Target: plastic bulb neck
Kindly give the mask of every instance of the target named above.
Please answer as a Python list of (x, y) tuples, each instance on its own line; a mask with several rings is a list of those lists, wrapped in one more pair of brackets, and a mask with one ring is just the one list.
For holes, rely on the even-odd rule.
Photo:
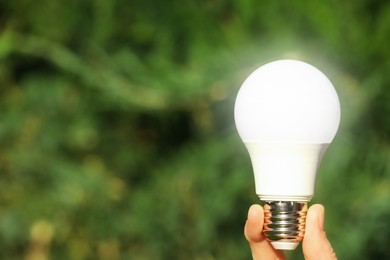
[(302, 240), (305, 232), (306, 216), (308, 208), (307, 206), (307, 202), (287, 201), (267, 201), (264, 205), (264, 232), (268, 241), (270, 241), (274, 248), (278, 250), (294, 250)]

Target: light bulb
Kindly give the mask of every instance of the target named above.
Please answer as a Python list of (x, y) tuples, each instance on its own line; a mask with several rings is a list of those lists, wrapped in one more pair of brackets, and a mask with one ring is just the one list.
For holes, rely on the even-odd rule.
[(253, 72), (242, 85), (238, 93), (235, 103), (234, 115), (237, 130), (249, 153), (254, 171), (256, 193), (264, 203), (265, 220), (263, 230), (275, 249), (284, 250), (290, 250), (295, 249), (304, 236), (307, 203), (311, 200), (314, 194), (316, 175), (317, 169), (324, 153), (336, 134), (340, 120), (340, 106), (338, 96), (331, 82), (321, 71), (309, 64), (295, 60), (278, 60), (262, 66)]

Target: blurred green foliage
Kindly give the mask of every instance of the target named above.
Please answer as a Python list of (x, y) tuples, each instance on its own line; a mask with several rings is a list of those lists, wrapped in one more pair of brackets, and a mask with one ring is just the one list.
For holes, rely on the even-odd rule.
[[(235, 131), (232, 112), (235, 95), (241, 83), (254, 68), (269, 61), (282, 58), (298, 58), (317, 66), (331, 78), (340, 96), (342, 108), (342, 124), (334, 143), (330, 146), (319, 171), (315, 202), (323, 203), (327, 210), (327, 232), (340, 259), (389, 259), (390, 227), (390, 74), (390, 4), (385, 1), (268, 1), (246, 0), (156, 1), (144, 0), (122, 1), (107, 0), (81, 1), (75, 0), (9, 1), (1, 0), (0, 8), (0, 259), (250, 259), (250, 253), (242, 234), (248, 207), (257, 201), (249, 157)], [(291, 259), (303, 259), (299, 249), (288, 254)]]

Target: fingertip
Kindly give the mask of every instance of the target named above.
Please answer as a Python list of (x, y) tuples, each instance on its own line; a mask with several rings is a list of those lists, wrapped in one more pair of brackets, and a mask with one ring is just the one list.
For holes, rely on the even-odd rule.
[(325, 212), (325, 209), (323, 205), (321, 204), (313, 204), (309, 209), (307, 215), (307, 222), (310, 222), (310, 224), (315, 225), (317, 225), (320, 230), (323, 231), (324, 231)]
[(324, 212), (325, 210), (324, 206), (321, 204), (315, 204), (311, 206), (310, 207), (308, 211), (316, 212), (320, 214)]
[(261, 240), (262, 240), (262, 236), (263, 220), (264, 214), (263, 209), (260, 205), (256, 204), (254, 204), (250, 208), (249, 207), (247, 220), (245, 226), (245, 236), (249, 243), (250, 242), (257, 242)]
[(260, 205), (256, 204), (254, 204), (249, 208), (248, 213), (248, 220), (255, 220), (259, 218), (262, 218), (264, 213), (263, 209)]

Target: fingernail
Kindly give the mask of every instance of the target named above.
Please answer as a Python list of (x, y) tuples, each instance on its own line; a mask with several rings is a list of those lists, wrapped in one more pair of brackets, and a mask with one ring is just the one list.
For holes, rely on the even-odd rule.
[(318, 217), (318, 221), (319, 229), (322, 231), (324, 231), (325, 214), (325, 210), (323, 207), (322, 209), (319, 213)]
[(248, 213), (248, 219), (254, 219), (259, 218), (257, 217), (261, 214), (261, 210), (260, 210), (258, 205), (252, 205), (249, 210)]

